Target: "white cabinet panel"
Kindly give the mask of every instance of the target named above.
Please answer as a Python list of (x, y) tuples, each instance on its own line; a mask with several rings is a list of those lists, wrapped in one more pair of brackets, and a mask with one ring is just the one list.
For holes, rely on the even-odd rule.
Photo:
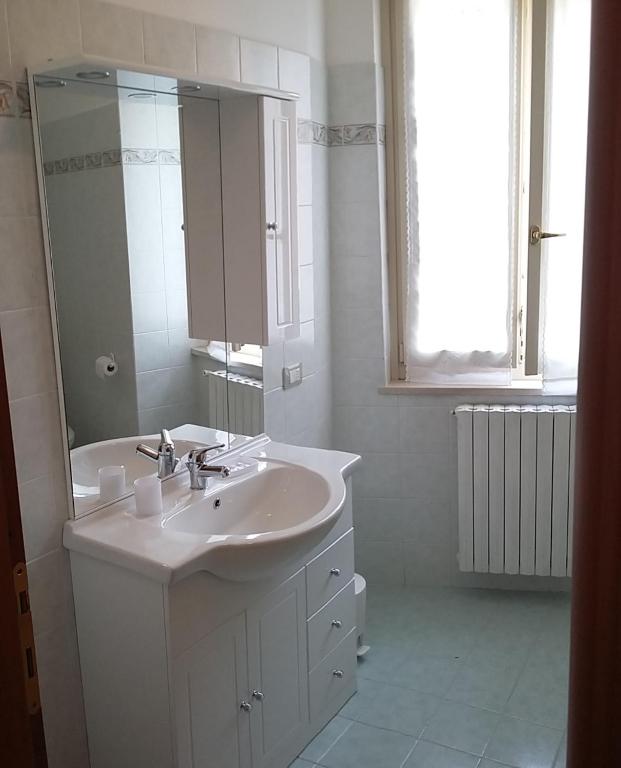
[(308, 724), (308, 688), (306, 628), (305, 575), (302, 569), (247, 612), (250, 690), (259, 692), (254, 696), (251, 717), (253, 768), (268, 768), (279, 763), (285, 757), (293, 759), (300, 736)]
[(355, 692), (356, 660), (356, 633), (353, 629), (341, 642), (310, 674), (310, 703), (311, 719), (316, 720), (321, 718), (323, 713), (336, 703), (339, 708)]
[(351, 530), (312, 560), (307, 566), (307, 579), (308, 583), (307, 596), (309, 616), (316, 612), (354, 577), (354, 553), (353, 530)]
[(189, 332), (190, 338), (226, 341), (225, 310), (225, 299), (220, 161), (220, 134), (218, 102), (206, 99), (182, 98), (180, 113), (184, 199), (184, 224), (186, 251)]
[(329, 653), (353, 630), (356, 622), (355, 613), (355, 593), (354, 580), (351, 580), (347, 586), (343, 589), (312, 617), (308, 621), (308, 643), (309, 669), (311, 670)]
[(296, 115), (294, 103), (265, 97), (260, 100), (263, 130), (264, 174), (266, 229), (266, 274), (267, 330), (270, 341), (283, 337), (290, 338), (299, 335), (299, 297), (297, 219), (297, 197), (294, 191), (297, 187)]
[(298, 247), (297, 222), (297, 136), (295, 103), (266, 97), (244, 95), (221, 100), (220, 105), (222, 188), (222, 210), (226, 296), (227, 341), (268, 345), (284, 338), (299, 336)]
[(177, 730), (178, 768), (246, 768), (251, 765), (250, 750), (249, 713), (239, 707), (248, 695), (246, 637), (244, 616), (237, 616), (211, 633), (177, 660), (174, 665), (174, 700)]

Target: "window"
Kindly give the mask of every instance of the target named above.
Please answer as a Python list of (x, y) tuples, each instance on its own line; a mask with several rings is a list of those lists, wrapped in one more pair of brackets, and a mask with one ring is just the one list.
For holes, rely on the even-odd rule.
[(391, 0), (387, 72), (389, 111), (389, 220), (393, 316), (393, 377), (421, 386), (507, 386), (521, 379), (557, 392), (573, 391), (577, 368), (586, 151), (590, 0)]
[(194, 354), (205, 355), (212, 359), (226, 364), (228, 370), (257, 378), (262, 378), (262, 349), (261, 345), (231, 343), (216, 341), (198, 343), (193, 349)]

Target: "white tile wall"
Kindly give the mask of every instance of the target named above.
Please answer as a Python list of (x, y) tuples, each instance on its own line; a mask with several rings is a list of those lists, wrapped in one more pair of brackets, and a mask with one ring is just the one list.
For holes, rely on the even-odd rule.
[(241, 59), (241, 80), (246, 83), (268, 87), (278, 88), (279, 77), (278, 66), (278, 49), (271, 45), (242, 38), (240, 42)]
[(142, 62), (144, 58), (143, 27), (142, 15), (137, 11), (97, 0), (83, 0), (80, 4), (80, 16), (83, 48), (90, 53), (111, 59), (132, 62)]
[[(330, 220), (333, 380), (333, 446), (363, 454), (363, 463), (354, 478), (354, 509), (357, 567), (370, 581), (391, 584), (450, 584), (523, 588), (565, 588), (564, 583), (519, 578), (464, 576), (457, 571), (456, 442), (452, 410), (460, 400), (448, 397), (418, 396), (403, 397), (380, 394), (377, 389), (386, 382), (387, 332), (385, 313), (386, 276), (384, 146), (338, 146), (330, 149)], [(332, 124), (383, 122), (383, 72), (373, 63), (347, 60), (329, 68), (329, 113)], [(349, 1), (341, 0), (332, 7), (337, 18)]]
[(191, 73), (196, 71), (197, 67), (195, 26), (189, 22), (158, 16), (154, 14), (145, 14), (143, 18), (144, 30), (144, 46), (145, 62), (149, 65)]
[(241, 77), (240, 66), (240, 40), (238, 36), (229, 33), (202, 27), (196, 27), (196, 34), (198, 74), (206, 76), (227, 79), (233, 81), (240, 81)]
[[(200, 382), (195, 375), (188, 336), (188, 316), (182, 224), (183, 216), (181, 167), (177, 165), (123, 165), (123, 173), (134, 336), (134, 348), (139, 432), (144, 433), (158, 431), (163, 426), (177, 426), (180, 422), (175, 420), (181, 413), (190, 415), (189, 421), (198, 421), (198, 389)], [(121, 145), (176, 150), (180, 148), (177, 101), (158, 96), (151, 104), (120, 100)], [(155, 423), (158, 418), (166, 420)]]
[(34, 63), (42, 64), (49, 58), (66, 58), (81, 52), (81, 33), (79, 17), (79, 0), (56, 0), (52, 3), (47, 0), (6, 0), (12, 71), (15, 80), (25, 81), (25, 67)]
[[(48, 303), (30, 121), (0, 116), (0, 261), (4, 267), (0, 284), (0, 317), (11, 396), (12, 423), (19, 474), (21, 504), (32, 594), (40, 679), (50, 768), (87, 768), (88, 761), (79, 676), (79, 669), (66, 554), (60, 547), (63, 520), (68, 516), (63, 469), (58, 460), (62, 447), (55, 381), (50, 376)], [(183, 23), (185, 19), (157, 19), (112, 3), (83, 0), (0, 0), (0, 79), (25, 81), (24, 66), (52, 58), (68, 58), (82, 53), (175, 68), (239, 81), (242, 61), (247, 81), (279, 86), (278, 48), (246, 41), (243, 58), (237, 35)], [(305, 390), (318, 393), (315, 417), (294, 425), (300, 432), (296, 439), (327, 447), (330, 439), (330, 397), (328, 312), (323, 312), (320, 328), (321, 342), (317, 341), (323, 373), (303, 383)], [(312, 229), (315, 235), (311, 261), (328, 262), (328, 247), (316, 233), (327, 231), (328, 199), (327, 184), (316, 194), (306, 191), (305, 200), (313, 206)], [(325, 68), (313, 61), (312, 111), (316, 120), (327, 121)], [(145, 424), (148, 432), (167, 422), (190, 420), (182, 404), (144, 410)], [(266, 420), (274, 419), (276, 437), (285, 418), (284, 391), (272, 390), (275, 397), (266, 399)], [(305, 61), (287, 50), (282, 61), (291, 61), (291, 71), (281, 73), (297, 84), (305, 80)], [(174, 366), (187, 351), (186, 341), (174, 330), (169, 330), (169, 355)], [(140, 332), (159, 331), (155, 316), (146, 306), (135, 309)], [(302, 357), (306, 361), (312, 360), (310, 322), (305, 329)], [(265, 26), (279, 34), (278, 44), (284, 44), (277, 17)], [(110, 220), (118, 219), (118, 210), (108, 218), (102, 210), (101, 230), (109, 229)], [(165, 262), (166, 279), (175, 272), (175, 259)], [(307, 191), (312, 182), (312, 161), (306, 164)], [(149, 366), (147, 350), (141, 350), (142, 365)], [(27, 332), (32, 322), (40, 323), (38, 333)], [(161, 306), (165, 305), (164, 295), (154, 291)], [(320, 146), (311, 152), (326, 155), (327, 150)], [(255, 71), (250, 70), (252, 57), (256, 57)]]
[(297, 114), (298, 118), (311, 119), (312, 114), (311, 101), (311, 69), (309, 57), (303, 54), (281, 48), (278, 51), (278, 63), (279, 85), (280, 89), (297, 93), (301, 96), (297, 104)]
[[(130, 284), (127, 263), (126, 230), (123, 217), (123, 181), (120, 165), (98, 169), (46, 177), (47, 200), (51, 218), (50, 234), (53, 243), (59, 300), (59, 323), (64, 370), (64, 385), (67, 392), (67, 418), (76, 435), (76, 445), (134, 432), (137, 422), (132, 340), (128, 332), (131, 323)], [(101, 95), (88, 112), (83, 109), (83, 96), (68, 96), (76, 110), (70, 121), (61, 118), (59, 109), (44, 109), (41, 114), (47, 116), (42, 128), (47, 160), (119, 147), (119, 105), (108, 97), (108, 89), (101, 89)], [(117, 377), (102, 382), (95, 375), (95, 360), (99, 355), (114, 353), (120, 367)], [(132, 400), (134, 404), (134, 418), (128, 417)], [(84, 252), (89, 252), (92, 258), (85, 262)], [(95, 419), (88, 413), (96, 411)]]
[[(298, 214), (300, 271), (300, 336), (264, 349), (263, 366), (265, 397), (264, 419), (265, 429), (273, 438), (293, 443), (329, 448), (331, 441), (331, 418), (329, 246), (328, 230), (329, 206), (327, 163), (328, 149), (319, 145), (300, 144), (298, 150)], [(279, 48), (278, 57), (280, 87), (298, 92), (301, 96), (300, 115), (321, 122), (327, 116), (325, 67), (300, 54)], [(301, 385), (287, 390), (282, 389), (282, 366), (302, 362), (304, 378)]]

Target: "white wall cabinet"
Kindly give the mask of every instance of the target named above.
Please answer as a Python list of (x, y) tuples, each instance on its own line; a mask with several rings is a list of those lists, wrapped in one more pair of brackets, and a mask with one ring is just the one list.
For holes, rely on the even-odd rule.
[(297, 135), (295, 103), (272, 98), (241, 95), (222, 100), (220, 104), (220, 118), (222, 166), (222, 208), (225, 275), (227, 336), (229, 341), (267, 345), (283, 338), (292, 338), (299, 335), (299, 298), (297, 208)]
[(218, 103), (212, 100), (182, 97), (179, 113), (182, 155), (184, 230), (186, 261), (189, 337), (217, 341), (226, 341), (225, 308), (225, 282), (223, 249), (219, 117)]
[(223, 97), (221, 101), (184, 98), (181, 122), (183, 153), (185, 230), (190, 336), (196, 338), (264, 345), (299, 336), (299, 291), (297, 213), (297, 127), (295, 102), (262, 96), (240, 94)]
[(71, 561), (91, 768), (285, 768), (355, 692), (356, 642), (353, 577), (353, 537), (349, 478), (345, 508), (333, 529), (299, 561), (275, 570), (272, 578), (259, 582), (228, 582), (201, 571), (173, 585), (161, 584), (117, 566), (71, 551)]

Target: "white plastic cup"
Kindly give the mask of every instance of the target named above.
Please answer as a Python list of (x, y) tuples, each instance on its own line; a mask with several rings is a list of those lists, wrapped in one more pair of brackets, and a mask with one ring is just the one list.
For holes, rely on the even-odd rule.
[(161, 515), (163, 510), (161, 483), (160, 479), (156, 475), (145, 476), (134, 481), (136, 516), (141, 517)]
[(107, 501), (117, 499), (126, 494), (125, 466), (119, 465), (112, 465), (99, 468), (98, 473), (99, 478), (100, 500)]

